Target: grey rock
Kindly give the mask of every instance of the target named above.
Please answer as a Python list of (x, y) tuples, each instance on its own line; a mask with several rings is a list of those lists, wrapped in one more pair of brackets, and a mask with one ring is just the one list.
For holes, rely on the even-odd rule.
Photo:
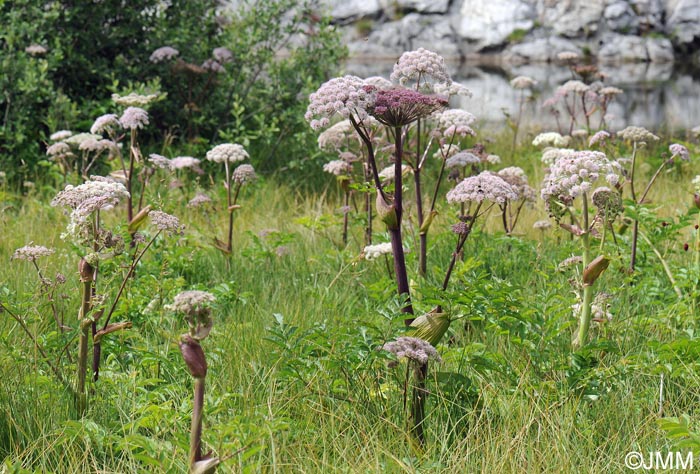
[(479, 49), (487, 49), (504, 44), (509, 36), (516, 30), (523, 30), (528, 31), (533, 28), (536, 14), (532, 4), (519, 0), (465, 0), (460, 11), (457, 30), (458, 35), (465, 40), (476, 43)]
[(370, 16), (376, 16), (380, 14), (382, 10), (379, 0), (320, 0), (320, 4), (322, 8), (327, 10), (333, 19), (341, 21), (362, 18)]
[(662, 0), (628, 0), (633, 10), (637, 16), (640, 28), (644, 31), (656, 30), (659, 31), (663, 30), (663, 21), (665, 10)]
[(604, 36), (603, 44), (598, 54), (599, 60), (603, 63), (632, 62), (650, 62), (657, 63), (672, 62), (674, 58), (673, 46), (670, 40), (665, 38), (648, 37), (644, 38), (636, 36), (628, 35), (609, 34)]
[(630, 5), (630, 4), (625, 1), (617, 1), (605, 7), (604, 16), (607, 26), (612, 30), (618, 32), (636, 32), (639, 26), (639, 21), (635, 12)]
[(700, 2), (697, 0), (679, 0), (671, 12), (668, 19), (667, 26), (667, 31), (675, 40), (680, 46), (689, 46), (696, 38), (700, 38)]
[(609, 34), (604, 36), (598, 56), (599, 60), (603, 63), (649, 61), (648, 54), (644, 38), (630, 35)]
[(647, 52), (649, 59), (652, 63), (669, 63), (674, 61), (675, 59), (673, 47), (671, 40), (667, 38), (657, 38), (647, 37), (646, 42)]
[(447, 19), (437, 15), (421, 15), (417, 13), (411, 13), (400, 20), (381, 24), (365, 38), (360, 38), (351, 32), (346, 35), (346, 40), (351, 56), (361, 56), (391, 58), (397, 58), (405, 51), (413, 50), (423, 47), (439, 54), (447, 58), (460, 58), (458, 44), (455, 40), (455, 33)]
[(380, 0), (384, 12), (391, 16), (398, 12), (411, 11), (422, 13), (447, 13), (450, 1), (448, 0)]
[(518, 64), (526, 62), (546, 62), (556, 60), (558, 54), (566, 51), (575, 52), (582, 55), (580, 48), (573, 42), (565, 38), (553, 37), (547, 37), (517, 44), (508, 47), (504, 54), (504, 60), (511, 63)]
[(592, 36), (598, 31), (599, 23), (604, 14), (605, 4), (605, 0), (561, 0), (552, 5), (544, 10), (544, 18), (542, 23), (552, 27), (553, 31), (558, 35), (571, 38)]

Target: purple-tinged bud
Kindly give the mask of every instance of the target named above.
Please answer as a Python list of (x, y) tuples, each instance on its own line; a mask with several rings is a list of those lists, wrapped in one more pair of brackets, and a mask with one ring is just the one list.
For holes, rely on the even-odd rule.
[(202, 348), (198, 341), (193, 338), (188, 334), (182, 335), (179, 343), (179, 347), (184, 360), (191, 374), (195, 378), (205, 378), (207, 373), (207, 362)]

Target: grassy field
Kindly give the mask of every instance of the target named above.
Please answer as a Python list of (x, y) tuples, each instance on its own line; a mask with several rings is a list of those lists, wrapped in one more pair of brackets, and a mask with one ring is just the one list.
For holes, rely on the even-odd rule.
[[(241, 199), (242, 209), (236, 212), (233, 255), (227, 257), (211, 246), (213, 236), (226, 232), (224, 212), (205, 214), (184, 206), (187, 198), (162, 187), (150, 197), (188, 225), (183, 238), (160, 238), (138, 267), (114, 318), (133, 322), (133, 327), (104, 339), (101, 378), (90, 386), (87, 415), (79, 418), (69, 393), (58, 382), (28, 336), (6, 312), (0, 315), (0, 452), (1, 472), (83, 473), (186, 472), (192, 385), (175, 343), (186, 325), (164, 308), (181, 289), (202, 289), (217, 296), (212, 335), (202, 343), (209, 363), (203, 433), (205, 448), (225, 459), (221, 472), (465, 472), (600, 473), (625, 472), (625, 453), (700, 449), (692, 443), (681, 447), (662, 427), (660, 420), (687, 414), (695, 420), (700, 383), (696, 304), (698, 299), (692, 180), (699, 167), (691, 162), (662, 175), (651, 196), (653, 214), (641, 222), (649, 242), (641, 241), (637, 272), (628, 276), (629, 233), (619, 235), (619, 246), (605, 244), (612, 263), (595, 288), (610, 294), (611, 321), (592, 324), (590, 344), (572, 353), (571, 340), (577, 323), (570, 306), (576, 302), (569, 280), (578, 273), (556, 269), (563, 259), (580, 253), (579, 243), (560, 230), (536, 231), (531, 224), (547, 217), (541, 201), (527, 208), (515, 236), (504, 236), (494, 211), (479, 231), (470, 236), (447, 293), (437, 292), (455, 243), (449, 228), (455, 213), (444, 204), (431, 230), (427, 278), (418, 277), (415, 226), (405, 226), (413, 300), (419, 312), (429, 311), (439, 300), (454, 318), (449, 333), (436, 348), (444, 361), (429, 365), (425, 447), (417, 447), (409, 435), (403, 389), (406, 365), (391, 368), (383, 344), (401, 334), (404, 323), (386, 260), (362, 260), (363, 235), (360, 218), (351, 219), (351, 239), (341, 247), (341, 195), (334, 182), (318, 192), (298, 192), (280, 176), (266, 178), (251, 187)], [(76, 251), (60, 238), (67, 216), (48, 204), (56, 190), (37, 186), (27, 197), (4, 192), (0, 217), (0, 302), (20, 318), (66, 377), (74, 377), (75, 330), (58, 333), (47, 297), (30, 262), (10, 259), (15, 249), (32, 242), (57, 249), (53, 255), (37, 262), (47, 278), (61, 271), (68, 281), (56, 289), (53, 306), (72, 327), (80, 304)], [(525, 146), (513, 162), (527, 170), (536, 188), (544, 174), (537, 152)], [(114, 296), (124, 268), (106, 263), (100, 289)], [(120, 208), (104, 213), (105, 223), (118, 225), (124, 212)], [(375, 242), (389, 241), (379, 221), (375, 223)], [(682, 297), (678, 297), (658, 257), (668, 266)], [(62, 349), (67, 343), (71, 361)]]

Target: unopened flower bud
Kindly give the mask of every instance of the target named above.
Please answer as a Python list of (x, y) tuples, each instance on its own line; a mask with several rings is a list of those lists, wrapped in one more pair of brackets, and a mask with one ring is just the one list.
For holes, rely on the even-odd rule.
[(598, 278), (602, 272), (606, 270), (610, 262), (608, 258), (602, 255), (600, 255), (588, 264), (583, 273), (583, 282), (585, 286), (591, 286)]
[(399, 226), (398, 218), (394, 204), (387, 203), (381, 193), (377, 193), (376, 204), (377, 213), (380, 218), (387, 226), (388, 230), (396, 230)]
[(696, 193), (694, 195), (694, 203), (697, 208), (700, 209), (700, 194)]
[(78, 269), (80, 277), (80, 281), (84, 283), (92, 282), (94, 277), (94, 268), (88, 263), (86, 259), (82, 258), (78, 265)]
[(202, 378), (206, 377), (207, 371), (207, 365), (205, 356), (202, 348), (198, 341), (193, 338), (188, 334), (182, 335), (179, 343), (179, 347), (184, 360), (191, 374), (195, 378)]

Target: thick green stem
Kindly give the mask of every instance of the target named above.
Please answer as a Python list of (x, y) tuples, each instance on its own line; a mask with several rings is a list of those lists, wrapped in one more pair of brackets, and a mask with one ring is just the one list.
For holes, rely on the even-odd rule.
[(205, 377), (199, 377), (194, 379), (195, 383), (194, 390), (193, 408), (190, 437), (189, 462), (191, 471), (194, 466), (195, 462), (200, 461), (202, 457), (201, 450), (202, 424), (202, 419), (204, 399), (205, 383)]

